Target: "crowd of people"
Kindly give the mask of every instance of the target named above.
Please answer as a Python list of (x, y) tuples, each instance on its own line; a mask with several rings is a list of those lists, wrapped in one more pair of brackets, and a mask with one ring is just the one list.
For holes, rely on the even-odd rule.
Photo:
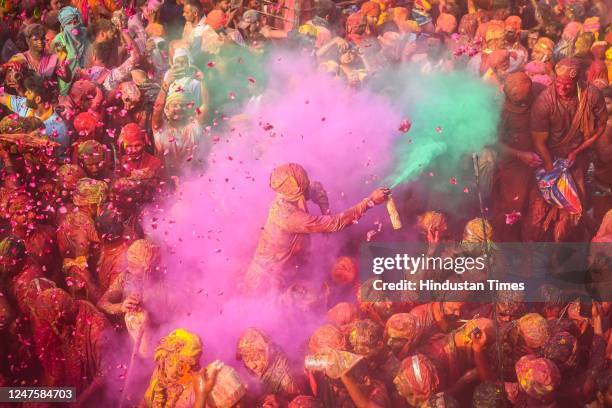
[[(0, 171), (0, 386), (75, 387), (78, 406), (215, 407), (591, 407), (612, 407), (612, 298), (606, 298), (612, 239), (612, 86), (612, 6), (605, 0), (415, 0), (238, 2), (227, 0), (25, 0), (0, 2)], [(307, 56), (318, 69), (353, 89), (363, 88), (390, 68), (409, 64), (423, 75), (464, 70), (495, 89), (503, 100), (497, 144), (490, 147), (498, 153), (488, 205), (490, 217), (472, 219), (456, 237), (448, 226), (454, 216), (429, 208), (410, 226), (434, 254), (441, 242), (453, 243), (457, 251), (488, 251), (492, 242), (595, 242), (589, 261), (589, 296), (569, 299), (557, 286), (542, 285), (540, 302), (525, 302), (520, 292), (501, 291), (487, 304), (441, 298), (425, 303), (414, 297), (401, 302), (368, 298), (359, 288), (357, 252), (339, 258), (328, 275), (332, 290), (307, 313), (318, 313), (321, 322), (297, 356), (287, 354), (268, 332), (258, 327), (245, 328), (237, 344), (226, 344), (237, 354), (237, 361), (201, 362), (204, 345), (197, 334), (181, 328), (155, 339), (155, 319), (142, 298), (157, 299), (164, 294), (163, 276), (154, 278), (158, 286), (144, 285), (159, 270), (160, 244), (143, 231), (142, 209), (174, 194), (187, 172), (203, 167), (212, 141), (204, 129), (222, 116), (239, 114), (239, 104), (263, 91), (256, 86), (230, 93), (230, 100), (215, 94), (219, 84), (241, 74), (228, 54), (260, 58), (274, 47), (286, 47)], [(336, 232), (350, 227), (372, 207), (386, 204), (391, 190), (380, 188), (349, 209), (332, 215), (326, 193), (299, 164), (291, 163), (274, 168), (269, 185), (276, 193), (251, 263), (246, 266), (238, 297), (272, 289), (284, 291), (296, 281), (296, 269), (307, 255), (308, 234)], [(127, 359), (125, 388), (109, 386), (108, 363), (119, 337), (134, 352)], [(127, 390), (134, 359), (153, 363), (147, 388), (137, 396)], [(308, 212), (308, 199), (319, 207), (321, 216)]]

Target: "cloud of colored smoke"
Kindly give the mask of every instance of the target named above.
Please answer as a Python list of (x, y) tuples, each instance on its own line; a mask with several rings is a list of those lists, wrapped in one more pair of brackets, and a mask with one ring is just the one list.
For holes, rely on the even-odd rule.
[[(399, 70), (381, 75), (382, 80), (374, 81), (373, 86), (380, 89), (392, 99), (397, 109), (408, 118), (413, 125), (405, 138), (398, 140), (394, 147), (394, 169), (386, 180), (393, 187), (413, 180), (426, 170), (434, 168), (440, 177), (447, 180), (456, 176), (461, 166), (461, 161), (474, 152), (480, 152), (484, 146), (495, 143), (499, 116), (499, 98), (495, 88), (485, 84), (480, 80), (463, 71), (455, 71), (447, 73), (421, 74), (413, 67), (405, 67)], [(431, 183), (432, 187), (448, 187), (447, 183)]]
[[(403, 72), (389, 73), (376, 90), (349, 91), (343, 83), (317, 71), (310, 61), (289, 53), (274, 53), (264, 66), (268, 79), (264, 93), (241, 108), (241, 114), (221, 119), (203, 135), (214, 143), (205, 169), (182, 178), (177, 193), (165, 205), (149, 208), (144, 228), (164, 249), (164, 271), (171, 310), (155, 304), (164, 316), (157, 338), (175, 328), (184, 327), (200, 335), (204, 345), (204, 363), (217, 358), (239, 367), (234, 358), (238, 336), (249, 326), (257, 326), (268, 332), (291, 355), (296, 355), (316, 326), (321, 323), (323, 313), (291, 313), (277, 292), (247, 299), (236, 290), (251, 259), (273, 195), (268, 185), (270, 173), (274, 167), (287, 162), (297, 162), (304, 166), (312, 180), (322, 181), (328, 193), (332, 211), (336, 213), (356, 203), (386, 181), (396, 186), (411, 180), (437, 159), (444, 158), (447, 171), (453, 171), (462, 154), (476, 151), (492, 140), (498, 113), (492, 101), (494, 92), (462, 74), (445, 74), (425, 78)], [(363, 241), (376, 220), (382, 221), (386, 232), (392, 227), (382, 205), (369, 211), (361, 221), (344, 232), (331, 235), (321, 234), (313, 237), (307, 274), (318, 297), (321, 292), (319, 283), (327, 277), (333, 260), (342, 253), (341, 246), (350, 241)], [(246, 69), (240, 87), (258, 86), (258, 78)], [(398, 130), (403, 117), (411, 118), (412, 128), (406, 135)], [(319, 209), (310, 203), (310, 212), (318, 214)]]

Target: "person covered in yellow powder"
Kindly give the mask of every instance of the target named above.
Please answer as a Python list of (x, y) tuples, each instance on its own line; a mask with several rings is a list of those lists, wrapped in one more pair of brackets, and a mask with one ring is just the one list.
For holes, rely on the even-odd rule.
[(208, 397), (215, 384), (218, 370), (204, 370), (200, 368), (200, 359), (202, 355), (202, 346), (200, 338), (184, 329), (180, 328), (173, 331), (167, 336), (161, 339), (154, 356), (156, 366), (143, 399), (140, 404), (141, 408), (165, 407), (170, 408), (204, 408)]
[[(305, 263), (309, 238), (308, 234), (341, 231), (361, 218), (368, 209), (385, 202), (391, 190), (385, 188), (378, 188), (354, 206), (338, 214), (330, 215), (327, 195), (320, 183), (315, 182), (311, 183), (304, 168), (298, 164), (288, 163), (274, 169), (270, 178), (270, 186), (277, 194), (269, 209), (268, 217), (264, 226), (253, 258), (244, 278), (243, 291), (252, 292), (262, 288), (284, 288), (295, 276), (299, 267)], [(309, 213), (306, 203), (308, 199), (319, 205), (322, 215), (314, 215)]]

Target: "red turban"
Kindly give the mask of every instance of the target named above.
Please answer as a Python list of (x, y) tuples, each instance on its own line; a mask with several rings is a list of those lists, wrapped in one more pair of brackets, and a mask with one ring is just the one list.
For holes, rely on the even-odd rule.
[(94, 134), (98, 121), (97, 115), (93, 114), (89, 112), (80, 112), (75, 118), (73, 124), (75, 129), (80, 136), (90, 136)]
[(580, 64), (579, 60), (572, 58), (564, 58), (556, 64), (555, 69), (555, 73), (557, 77), (567, 80), (577, 80), (579, 73), (580, 68)]
[(129, 123), (124, 126), (121, 131), (119, 140), (121, 144), (125, 145), (133, 143), (140, 141), (144, 143), (146, 142), (146, 139), (144, 130), (140, 128), (137, 124), (133, 123)]
[(359, 12), (365, 16), (369, 16), (376, 17), (380, 16), (381, 12), (380, 5), (372, 1), (368, 1), (368, 2), (363, 3)]
[(509, 66), (510, 57), (510, 53), (506, 50), (497, 50), (488, 55), (487, 62), (490, 68), (495, 69), (502, 67), (504, 64)]
[(560, 373), (557, 366), (550, 360), (546, 358), (538, 358), (533, 355), (527, 355), (520, 358), (515, 367), (516, 373), (521, 389), (528, 395), (539, 400), (541, 400), (553, 393), (558, 387), (561, 381)]
[(215, 30), (217, 30), (225, 26), (227, 22), (227, 15), (223, 11), (219, 10), (212, 10), (206, 17), (206, 24)]
[(417, 403), (426, 402), (438, 389), (440, 382), (436, 368), (429, 358), (422, 354), (416, 354), (403, 360), (401, 364), (400, 370), (393, 381), (399, 394), (406, 398), (409, 395), (413, 395)]

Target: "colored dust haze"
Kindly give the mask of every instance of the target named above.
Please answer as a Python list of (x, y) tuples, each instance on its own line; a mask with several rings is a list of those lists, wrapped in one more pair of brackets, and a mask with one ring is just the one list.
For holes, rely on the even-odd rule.
[[(178, 190), (165, 204), (147, 208), (145, 230), (162, 245), (167, 303), (151, 305), (160, 317), (155, 340), (177, 327), (183, 327), (200, 335), (204, 346), (203, 365), (217, 358), (241, 368), (235, 357), (237, 340), (246, 327), (256, 326), (267, 332), (291, 356), (301, 355), (309, 334), (320, 324), (326, 306), (324, 285), (335, 258), (346, 253), (346, 248), (363, 241), (376, 222), (381, 222), (385, 231), (392, 230), (384, 206), (368, 211), (358, 224), (336, 234), (317, 234), (311, 237), (309, 263), (303, 270), (300, 282), (288, 293), (268, 293), (248, 298), (239, 292), (240, 281), (252, 257), (274, 193), (269, 187), (269, 176), (274, 167), (287, 162), (299, 162), (307, 171), (311, 181), (321, 181), (328, 193), (332, 213), (338, 213), (356, 204), (388, 179), (394, 187), (407, 182), (444, 155), (452, 158), (444, 163), (449, 172), (462, 154), (476, 151), (492, 139), (498, 113), (492, 102), (494, 92), (458, 73), (422, 78), (397, 72), (387, 76), (386, 85), (394, 87), (394, 95), (368, 90), (355, 91), (316, 69), (302, 57), (287, 53), (275, 53), (251, 73), (247, 64), (243, 69), (241, 97), (245, 102), (238, 115), (220, 117), (204, 135), (213, 144), (204, 169), (181, 178)], [(259, 85), (257, 81), (267, 76), (265, 91), (258, 97), (248, 97), (248, 89)], [(412, 121), (412, 129), (406, 134), (398, 130), (404, 116)], [(311, 213), (319, 214), (319, 209), (309, 203)], [(217, 61), (211, 71), (224, 63)]]

